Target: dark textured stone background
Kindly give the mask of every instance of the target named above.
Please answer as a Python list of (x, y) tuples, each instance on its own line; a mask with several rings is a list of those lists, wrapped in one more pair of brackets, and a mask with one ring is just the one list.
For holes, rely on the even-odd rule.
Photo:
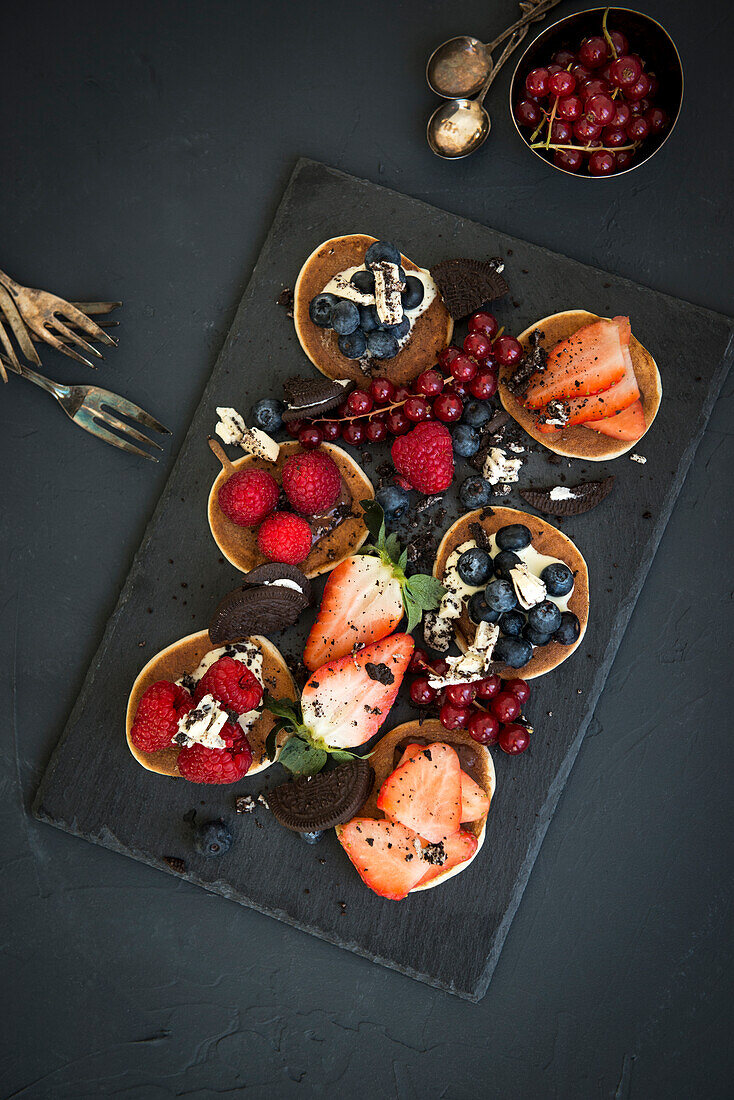
[[(716, 1097), (728, 1095), (730, 891), (726, 636), (730, 603), (727, 475), (731, 464), (731, 382), (725, 388), (667, 530), (483, 1003), (464, 1004), (213, 896), (35, 823), (25, 811), (92, 656), (167, 473), (95, 444), (31, 387), (12, 378), (0, 403), (5, 479), (1, 593), (3, 661), (3, 985), (7, 1011), (0, 1076), (3, 1097), (204, 1096), (226, 1091), (254, 1096), (541, 1097)], [(506, 72), (490, 95), (493, 133), (486, 150), (461, 165), (438, 162), (424, 148), (421, 126), (433, 100), (422, 82), (423, 60), (434, 44), (451, 33), (492, 31), (514, 15), (512, 3), (448, 5), (436, 2), (294, 5), (279, 1), (266, 7), (249, 3), (26, 5), (16, 11), (6, 42), (0, 128), (3, 266), (21, 279), (76, 296), (120, 296), (126, 301), (122, 347), (108, 356), (101, 380), (157, 412), (175, 431), (168, 466), (192, 414), (296, 156), (303, 153), (713, 309), (732, 312), (730, 181), (718, 114), (706, 110), (716, 68), (726, 63), (728, 4), (648, 1), (644, 9), (664, 20), (682, 50), (688, 100), (674, 137), (651, 164), (617, 181), (579, 182), (552, 172), (523, 150), (505, 113)], [(89, 372), (49, 353), (43, 359), (49, 374), (81, 381)]]

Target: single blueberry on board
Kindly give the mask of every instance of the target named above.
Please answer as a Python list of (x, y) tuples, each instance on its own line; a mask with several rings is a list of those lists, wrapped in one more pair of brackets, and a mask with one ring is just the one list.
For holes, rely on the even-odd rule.
[(396, 520), (402, 517), (408, 510), (410, 503), (410, 495), (406, 490), (396, 485), (386, 485), (376, 491), (375, 500), (383, 510), (386, 520)]
[(492, 497), (493, 489), (489, 482), (479, 475), (468, 477), (462, 484), (459, 491), (460, 502), (467, 512), (487, 505)]
[(282, 416), (285, 406), (282, 401), (266, 398), (255, 403), (251, 410), (251, 418), (254, 426), (269, 433), (279, 430), (282, 426)]
[(298, 835), (307, 843), (311, 845), (318, 843), (324, 835), (324, 831), (315, 830), (317, 831), (303, 832)]
[(461, 457), (466, 458), (472, 457), (479, 449), (480, 442), (479, 435), (475, 429), (466, 424), (459, 424), (452, 430), (452, 444), (454, 452)]
[(194, 847), (197, 852), (208, 857), (217, 857), (227, 852), (231, 847), (233, 840), (232, 833), (224, 821), (218, 820), (205, 823), (197, 827), (194, 842)]
[(474, 399), (468, 402), (464, 407), (461, 422), (473, 428), (480, 427), (489, 420), (492, 414), (492, 407), (486, 402)]

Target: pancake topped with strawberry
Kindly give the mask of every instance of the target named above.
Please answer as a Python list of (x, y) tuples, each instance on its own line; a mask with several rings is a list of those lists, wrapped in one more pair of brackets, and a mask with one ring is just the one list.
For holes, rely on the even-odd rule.
[(518, 366), (501, 368), (499, 390), (503, 406), (531, 436), (558, 454), (600, 461), (616, 457), (630, 449), (647, 432), (658, 410), (662, 394), (660, 375), (651, 354), (632, 335), (629, 317), (602, 318), (584, 311), (565, 311), (540, 320), (517, 337), (526, 355)]

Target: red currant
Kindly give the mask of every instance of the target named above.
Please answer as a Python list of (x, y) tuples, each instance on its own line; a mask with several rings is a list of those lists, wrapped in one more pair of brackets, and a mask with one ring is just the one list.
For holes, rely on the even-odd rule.
[(364, 415), (370, 412), (373, 406), (373, 400), (370, 394), (362, 390), (357, 389), (350, 394), (347, 400), (347, 406), (349, 415), (356, 416)]
[(580, 89), (580, 95), (585, 102), (592, 97), (599, 94), (607, 95), (610, 91), (607, 82), (599, 77), (595, 77), (585, 82)]
[(608, 125), (614, 116), (615, 110), (615, 104), (609, 95), (599, 93), (592, 96), (586, 101), (585, 108), (585, 117), (591, 121), (601, 125)]
[(571, 142), (573, 135), (573, 129), (570, 123), (559, 119), (555, 119), (552, 124), (551, 129), (551, 142), (555, 144), (567, 144)]
[(530, 687), (525, 680), (518, 678), (512, 678), (503, 682), (503, 691), (508, 691), (514, 695), (522, 705), (526, 704), (530, 697)]
[(356, 420), (346, 424), (342, 432), (342, 436), (345, 442), (353, 446), (358, 446), (362, 444), (366, 437), (366, 427), (363, 422)]
[(404, 434), (412, 428), (412, 423), (405, 415), (402, 408), (397, 408), (388, 412), (385, 420), (387, 431), (391, 434), (396, 436)]
[(642, 73), (636, 83), (630, 87), (624, 88), (624, 96), (629, 101), (637, 101), (641, 100), (647, 96), (650, 88), (650, 82), (645, 73)]
[(520, 126), (535, 128), (541, 120), (541, 111), (538, 105), (533, 101), (529, 99), (525, 99), (518, 101), (515, 107), (515, 118)]
[(571, 72), (567, 72), (562, 69), (551, 74), (548, 81), (549, 89), (552, 94), (559, 97), (567, 96), (573, 93), (576, 88), (576, 78)]
[(531, 96), (538, 98), (542, 98), (548, 95), (549, 87), (549, 73), (547, 68), (539, 67), (529, 72), (525, 80), (525, 86), (527, 93)]
[(650, 124), (644, 116), (632, 118), (626, 129), (626, 133), (631, 141), (636, 142), (645, 140), (650, 135)]
[(614, 84), (624, 90), (635, 85), (642, 72), (642, 67), (638, 61), (633, 57), (628, 55), (621, 55), (613, 63), (611, 67), (611, 77)]
[(478, 311), (469, 318), (468, 325), (469, 331), (482, 333), (491, 339), (494, 338), (499, 328), (499, 325), (495, 317), (490, 313), (482, 311)]
[(492, 397), (498, 388), (497, 375), (496, 371), (491, 369), (484, 369), (479, 371), (475, 377), (469, 383), (469, 390), (472, 396), (479, 400), (487, 400)]
[(627, 144), (627, 132), (623, 129), (619, 129), (608, 126), (602, 131), (602, 139), (604, 146), (613, 148), (619, 146)]
[(491, 354), (492, 344), (491, 340), (485, 335), (481, 333), (474, 333), (470, 332), (464, 340), (463, 347), (466, 354), (477, 360), (484, 360)]
[(648, 96), (653, 97), (655, 96), (658, 90), (659, 84), (658, 80), (655, 74), (650, 72), (651, 73), (647, 73), (649, 83), (649, 87)]
[(396, 388), (394, 396), (394, 400), (396, 403), (405, 401), (411, 394), (410, 390), (406, 385), (402, 385)]
[(405, 415), (411, 422), (416, 423), (421, 421), (427, 419), (430, 412), (430, 407), (427, 401), (422, 396), (412, 396), (406, 400), (403, 409)]
[(578, 55), (581, 64), (593, 70), (599, 68), (605, 64), (608, 58), (608, 47), (605, 39), (600, 36), (592, 36), (583, 40)]
[(436, 418), (443, 422), (452, 422), (456, 421), (461, 417), (463, 410), (463, 403), (461, 399), (458, 395), (445, 391), (437, 396), (433, 404), (433, 411)]
[(285, 426), (287, 432), (292, 438), (297, 438), (301, 430), (307, 423), (303, 420), (297, 419), (286, 423)]
[(505, 723), (514, 721), (519, 715), (521, 711), (521, 706), (519, 701), (515, 695), (508, 691), (504, 690), (498, 693), (490, 702), (490, 709), (493, 715), (501, 722)]
[(554, 151), (554, 164), (558, 167), (567, 171), (576, 172), (580, 169), (583, 163), (583, 154), (578, 150), (561, 150)]
[(390, 404), (394, 401), (395, 388), (394, 384), (387, 378), (374, 378), (370, 384), (370, 394), (374, 403), (380, 406)]
[(585, 116), (577, 121), (574, 125), (574, 135), (580, 143), (586, 144), (599, 138), (602, 132), (602, 126), (590, 120)]
[(562, 68), (566, 69), (576, 61), (576, 55), (571, 51), (561, 47), (553, 56), (553, 62)]
[(496, 744), (500, 728), (499, 722), (494, 716), (485, 712), (478, 710), (474, 710), (469, 720), (468, 731), (471, 737), (480, 744)]
[(630, 120), (631, 116), (630, 107), (625, 102), (615, 101), (615, 113), (609, 125), (613, 128), (623, 129)]
[(566, 121), (573, 122), (581, 116), (583, 109), (583, 100), (577, 95), (572, 95), (559, 100), (556, 113), (557, 118)]
[(518, 341), (513, 337), (506, 335), (502, 335), (495, 340), (492, 349), (494, 357), (498, 363), (504, 366), (513, 366), (519, 362), (523, 354), (522, 348)]
[(442, 658), (437, 658), (431, 662), (431, 667), (436, 676), (441, 677), (449, 670), (448, 662)]
[(528, 748), (530, 740), (528, 730), (523, 725), (511, 723), (503, 726), (499, 734), (498, 740), (499, 746), (504, 752), (510, 755), (519, 755)]
[(571, 71), (577, 81), (577, 86), (580, 86), (593, 76), (592, 75), (591, 70), (583, 65), (579, 62), (578, 62), (572, 66)]
[(444, 728), (451, 730), (467, 727), (471, 714), (469, 707), (457, 707), (449, 703), (444, 703), (441, 707), (439, 714), (439, 719)]
[(387, 435), (387, 427), (383, 420), (377, 418), (373, 418), (368, 421), (365, 432), (366, 438), (370, 443), (378, 443), (383, 441)]
[(615, 158), (616, 170), (621, 172), (629, 168), (634, 158), (634, 150), (621, 150), (614, 154)]
[(439, 353), (437, 357), (438, 364), (443, 368), (448, 371), (454, 358), (461, 353), (460, 349), (454, 345), (450, 345)]
[(408, 672), (415, 674), (423, 671), (425, 666), (429, 666), (428, 653), (419, 647), (415, 647), (409, 663)]
[(477, 690), (477, 698), (482, 701), (486, 701), (492, 699), (499, 693), (502, 688), (502, 681), (500, 677), (496, 675), (490, 675), (481, 680), (475, 685)]
[(436, 691), (429, 686), (428, 678), (424, 676), (420, 676), (412, 681), (409, 690), (409, 695), (412, 703), (418, 706), (426, 706), (432, 703), (436, 698)]
[(327, 421), (323, 421), (320, 426), (323, 434), (324, 440), (328, 442), (335, 442), (341, 435), (341, 426), (339, 422), (332, 420)]
[(444, 376), (437, 370), (430, 369), (421, 373), (416, 380), (416, 392), (430, 398), (437, 396), (442, 390), (444, 386)]
[(457, 707), (465, 707), (469, 706), (473, 703), (476, 696), (476, 687), (472, 684), (456, 684), (448, 686), (445, 690), (445, 695), (448, 702)]
[(477, 374), (477, 363), (466, 354), (463, 353), (454, 359), (451, 365), (451, 369), (454, 380), (464, 381), (467, 382)]
[(626, 37), (622, 32), (616, 31), (612, 31), (609, 35), (618, 56), (621, 56), (627, 54), (629, 47), (629, 43)]
[(605, 150), (596, 150), (589, 158), (588, 169), (591, 176), (606, 176), (614, 173), (616, 166), (614, 154)]
[(650, 100), (645, 96), (643, 99), (632, 101), (628, 104), (631, 117), (643, 116), (650, 107)]
[(301, 429), (298, 436), (298, 440), (301, 447), (307, 450), (313, 450), (320, 446), (324, 438), (323, 432), (320, 428), (313, 425), (309, 425)]
[(463, 402), (469, 395), (469, 385), (471, 384), (458, 379), (451, 382), (451, 384), (447, 386), (444, 392), (455, 397), (458, 396)]
[(665, 111), (658, 107), (651, 107), (646, 112), (644, 116), (648, 123), (650, 128), (650, 134), (655, 135), (660, 133), (667, 127), (668, 118)]

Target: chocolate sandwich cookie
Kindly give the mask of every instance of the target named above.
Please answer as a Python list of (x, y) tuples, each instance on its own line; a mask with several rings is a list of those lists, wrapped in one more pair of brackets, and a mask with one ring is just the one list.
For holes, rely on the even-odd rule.
[(322, 416), (335, 409), (344, 401), (356, 384), (351, 380), (334, 380), (322, 378), (291, 377), (284, 384), (284, 396), (287, 406), (281, 417), (285, 423), (299, 419), (311, 419)]
[(521, 489), (520, 494), (531, 506), (544, 513), (559, 516), (575, 516), (585, 513), (600, 504), (611, 492), (615, 479), (613, 474), (601, 480), (585, 482), (573, 487), (563, 486), (555, 486), (543, 489)]
[(209, 636), (213, 645), (239, 642), (254, 634), (267, 634), (281, 630), (294, 623), (311, 601), (311, 585), (305, 575), (296, 567), (279, 563), (269, 563), (261, 566), (248, 573), (246, 583), (229, 593), (218, 605), (209, 627)]
[(505, 264), (500, 258), (482, 261), (465, 258), (459, 258), (443, 261), (431, 268), (430, 273), (438, 287), (444, 302), (453, 320), (459, 320), (480, 309), (483, 305), (508, 293), (509, 288), (501, 273)]
[(301, 833), (323, 831), (350, 820), (357, 812), (369, 795), (374, 779), (374, 770), (365, 760), (354, 759), (312, 776), (299, 776), (267, 792), (269, 807), (278, 821), (288, 829)]

